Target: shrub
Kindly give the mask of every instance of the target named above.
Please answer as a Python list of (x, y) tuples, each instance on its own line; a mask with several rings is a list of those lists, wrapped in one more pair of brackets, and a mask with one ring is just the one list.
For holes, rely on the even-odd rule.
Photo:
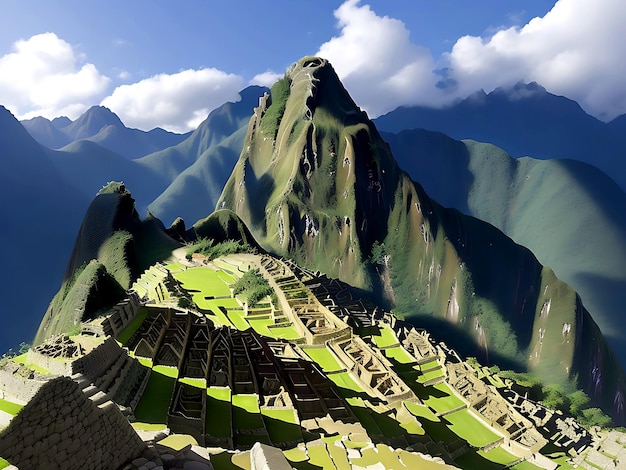
[(204, 255), (210, 260), (230, 254), (241, 253), (254, 253), (258, 252), (255, 248), (248, 244), (237, 240), (227, 240), (223, 242), (215, 244), (213, 239), (201, 238), (196, 242), (189, 245), (186, 254), (186, 259), (191, 259), (193, 253), (198, 253)]

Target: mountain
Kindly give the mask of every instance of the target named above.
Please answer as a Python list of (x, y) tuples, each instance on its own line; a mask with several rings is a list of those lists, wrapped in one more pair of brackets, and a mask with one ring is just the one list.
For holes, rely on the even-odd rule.
[(4, 223), (0, 234), (0, 243), (3, 248), (3, 258), (7, 268), (0, 287), (0, 295), (4, 301), (0, 310), (3, 320), (3, 326), (0, 330), (0, 350), (5, 351), (10, 347), (17, 347), (21, 341), (30, 342), (35, 331), (35, 327), (51, 296), (58, 287), (63, 277), (63, 267), (71, 250), (71, 241), (80, 222), (81, 216), (88, 204), (88, 199), (68, 180), (62, 175), (48, 158), (47, 150), (35, 141), (9, 111), (0, 105), (0, 219)]
[(134, 159), (177, 144), (184, 140), (190, 134), (177, 134), (157, 128), (147, 132), (136, 129), (127, 128), (121, 121), (118, 116), (105, 107), (94, 105), (73, 122), (66, 118), (61, 120), (50, 121), (42, 117), (38, 117), (28, 120), (22, 121), (23, 125), (36, 140), (43, 145), (53, 149), (58, 149), (77, 141), (84, 140), (92, 141), (129, 159)]
[(148, 203), (158, 196), (167, 186), (168, 182), (155, 172), (133, 160), (128, 159), (94, 142), (87, 140), (80, 140), (67, 145), (61, 150), (47, 150), (50, 160), (61, 174), (67, 179), (71, 181), (87, 196), (91, 198), (107, 182), (120, 180), (135, 188), (134, 193), (138, 202), (138, 209), (142, 214), (146, 213)]
[(67, 264), (63, 284), (52, 300), (40, 324), (35, 340), (35, 345), (52, 336), (71, 331), (73, 326), (93, 318), (101, 311), (114, 305), (125, 297), (125, 293), (141, 273), (157, 261), (164, 259), (179, 244), (166, 234), (165, 229), (158, 219), (149, 218), (141, 220), (135, 208), (135, 201), (123, 183), (111, 182), (101, 189), (87, 210), (77, 236), (72, 253)]
[(620, 124), (606, 124), (589, 115), (575, 102), (565, 97), (552, 94), (536, 83), (524, 84), (520, 83), (509, 89), (499, 88), (488, 94), (481, 90), (455, 105), (441, 109), (422, 107), (401, 107), (373, 120), (380, 131), (397, 133), (403, 130), (420, 128), (441, 132), (456, 139), (469, 139), (493, 144), (504, 149), (514, 157), (531, 156), (538, 159), (563, 158), (578, 160), (594, 165), (612, 177), (622, 189), (626, 189), (626, 133), (615, 131)]
[(583, 388), (616, 417), (624, 412), (620, 404), (624, 391), (624, 376), (619, 363), (575, 291), (556, 278), (552, 270), (539, 264), (533, 254), (487, 223), (440, 206), (400, 168), (372, 122), (354, 103), (326, 60), (308, 56), (290, 67), (284, 78), (272, 86), (271, 95), (262, 100), (252, 116), (241, 155), (216, 207), (229, 209), (238, 214), (264, 249), (373, 293), (398, 314), (417, 324), (427, 325), (464, 354), (478, 354), (483, 360), (528, 370), (546, 382)]
[(209, 207), (214, 207), (218, 197), (236, 162), (241, 151), (245, 129), (251, 111), (263, 94), (268, 90), (264, 87), (250, 86), (240, 92), (241, 100), (235, 103), (228, 102), (211, 112), (207, 118), (186, 140), (175, 146), (146, 156), (137, 160), (138, 163), (156, 173), (170, 184), (163, 191), (149, 206), (150, 211), (167, 223), (180, 216), (186, 220), (193, 221), (205, 216)]
[(442, 134), (419, 129), (403, 131), (397, 134), (382, 133), (398, 162), (414, 179), (421, 182), (429, 195), (446, 207), (452, 207), (496, 226), (518, 243), (530, 248), (542, 263), (551, 267), (559, 277), (575, 288), (619, 356), (622, 363), (626, 365), (626, 339), (622, 331), (623, 319), (622, 307), (626, 301), (626, 226), (626, 194), (605, 174), (593, 166), (574, 160), (538, 160), (526, 157), (515, 159), (497, 147), (472, 141), (456, 141)]

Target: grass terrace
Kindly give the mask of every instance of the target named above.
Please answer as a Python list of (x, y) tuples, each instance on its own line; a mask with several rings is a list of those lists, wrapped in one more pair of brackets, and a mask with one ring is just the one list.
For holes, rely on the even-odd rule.
[(440, 383), (433, 386), (423, 387), (419, 390), (418, 396), (422, 399), (424, 403), (434, 410), (439, 413), (444, 413), (465, 405), (465, 403), (452, 392), (448, 385), (444, 383)]
[(373, 335), (372, 338), (374, 342), (378, 348), (383, 348), (400, 344), (395, 334), (390, 326), (385, 324), (380, 330), (380, 335)]
[(13, 416), (17, 415), (17, 414), (23, 407), (23, 405), (17, 404), (10, 401), (4, 399), (0, 399), (0, 411), (3, 411)]
[(319, 348), (303, 348), (304, 352), (315, 362), (321, 367), (324, 372), (334, 372), (346, 369), (345, 365), (341, 363), (334, 353), (326, 347)]
[(125, 345), (128, 341), (141, 325), (147, 316), (148, 312), (148, 308), (140, 308), (134, 318), (122, 332), (118, 335), (117, 340), (121, 345)]
[(457, 435), (475, 447), (481, 447), (496, 441), (501, 437), (468, 410), (462, 408), (461, 410), (445, 415), (444, 419), (450, 423), (449, 427)]
[(158, 424), (166, 424), (167, 420), (167, 414), (174, 388), (176, 379), (169, 374), (165, 374), (160, 371), (159, 365), (152, 370), (145, 390), (135, 410), (135, 416), (137, 421), (141, 423)]
[(205, 427), (207, 434), (216, 437), (230, 437), (232, 433), (231, 395), (231, 390), (227, 387), (213, 387), (207, 388), (206, 417), (206, 422)]

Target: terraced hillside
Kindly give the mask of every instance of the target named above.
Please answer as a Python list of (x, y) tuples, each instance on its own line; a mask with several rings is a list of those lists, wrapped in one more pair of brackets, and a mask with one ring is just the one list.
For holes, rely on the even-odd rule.
[[(198, 255), (188, 261), (178, 249), (168, 263), (153, 265), (132, 284), (128, 299), (92, 320), (81, 323), (81, 333), (70, 338), (49, 340), (12, 363), (14, 367), (37, 368), (36, 380), (43, 381), (50, 372), (42, 366), (63, 368), (87, 398), (99, 406), (112, 403), (143, 437), (149, 436), (162, 447), (177, 442), (192, 442), (209, 449), (210, 460), (216, 468), (250, 468), (250, 452), (258, 442), (281, 450), (284, 461), (294, 468), (349, 468), (380, 463), (386, 468), (507, 468), (522, 469), (568, 467), (566, 451), (584, 459), (594, 441), (588, 432), (547, 409), (530, 412), (504, 380), (471, 367), (443, 343), (435, 343), (428, 333), (358, 299), (345, 284), (268, 255), (240, 254), (208, 261)], [(233, 286), (250, 273), (256, 273), (274, 292), (250, 306), (251, 289), (235, 294)], [(18, 426), (11, 424), (0, 436), (0, 455), (18, 466), (28, 458), (20, 449), (7, 450), (2, 443)], [(570, 437), (549, 431), (553, 425), (567, 429)], [(21, 413), (29, 414), (28, 403)], [(10, 400), (4, 408), (13, 409)]]
[(348, 95), (330, 65), (324, 59), (308, 57), (293, 65), (256, 109), (250, 122), (242, 154), (218, 202), (218, 209), (229, 208), (240, 216), (263, 248), (375, 294), (380, 302), (393, 308), (398, 315), (437, 330), (465, 355), (477, 355), (484, 361), (530, 371), (546, 383), (557, 383), (571, 389), (583, 388), (619, 421), (623, 419), (624, 380), (620, 365), (575, 292), (555, 276), (551, 269), (542, 266), (530, 251), (518, 245), (489, 224), (441, 207), (401, 170), (374, 126)]

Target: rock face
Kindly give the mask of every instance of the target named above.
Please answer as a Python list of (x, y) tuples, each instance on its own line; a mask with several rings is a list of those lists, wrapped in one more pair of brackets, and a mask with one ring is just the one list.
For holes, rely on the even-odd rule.
[(236, 211), (263, 248), (372, 292), (394, 307), (399, 315), (427, 324), (465, 354), (478, 354), (484, 361), (532, 371), (546, 382), (585, 388), (596, 403), (600, 403), (619, 420), (623, 414), (623, 373), (602, 335), (573, 290), (556, 278), (551, 269), (541, 266), (530, 251), (514, 243), (493, 226), (438, 205), (398, 167), (389, 148), (365, 114), (353, 102), (326, 60), (309, 56), (294, 64), (261, 101), (250, 121), (242, 153), (216, 207)]
[(105, 469), (118, 468), (126, 461), (138, 456), (144, 451), (145, 445), (122, 415), (115, 404), (111, 402), (100, 407), (91, 402), (81, 391), (76, 383), (67, 377), (60, 377), (46, 383), (0, 435), (0, 454), (19, 468), (44, 468), (49, 469), (78, 468)]

